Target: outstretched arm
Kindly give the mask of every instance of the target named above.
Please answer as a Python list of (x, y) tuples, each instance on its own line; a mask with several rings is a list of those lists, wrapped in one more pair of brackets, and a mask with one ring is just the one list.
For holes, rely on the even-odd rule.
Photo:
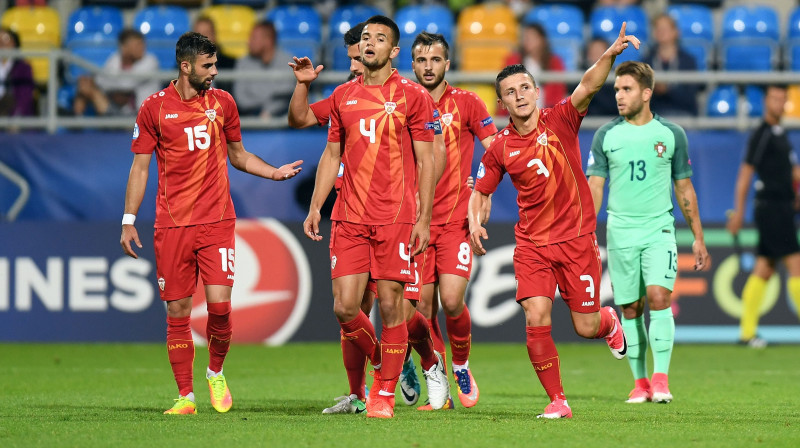
[[(149, 164), (153, 153), (135, 154), (133, 160), (126, 189), (124, 215), (134, 215), (134, 220), (144, 196), (149, 175)], [(135, 243), (137, 247), (142, 248), (138, 233), (133, 223), (128, 224), (123, 224), (120, 243), (123, 249), (124, 253), (134, 258), (138, 258), (138, 256), (133, 250), (131, 246), (131, 240)]]
[(321, 215), (320, 211), (331, 190), (335, 184), (341, 161), (340, 143), (336, 143), (328, 142), (321, 156), (317, 169), (314, 188), (309, 208), (308, 215), (303, 224), (304, 234), (309, 238), (315, 241), (319, 241), (323, 238), (319, 233), (319, 223), (321, 219)]
[(309, 106), (308, 95), (310, 83), (317, 78), (324, 66), (320, 65), (315, 68), (308, 57), (298, 58), (294, 56), (293, 61), (288, 63), (292, 68), (297, 81), (290, 101), (288, 113), (288, 124), (294, 128), (306, 128), (317, 124), (317, 120)]
[(228, 142), (227, 146), (229, 159), (235, 168), (246, 173), (277, 181), (281, 181), (289, 179), (297, 175), (303, 169), (299, 166), (304, 162), (300, 160), (282, 166), (277, 168), (269, 164), (254, 154), (246, 151), (241, 141), (237, 142)]
[(582, 78), (580, 83), (575, 89), (571, 97), (571, 101), (574, 107), (581, 113), (587, 110), (592, 97), (599, 91), (607, 79), (613, 65), (616, 57), (620, 54), (631, 44), (638, 50), (640, 46), (640, 40), (634, 36), (625, 34), (626, 26), (626, 22), (623, 22), (618, 37), (600, 58), (587, 70)]
[(711, 263), (711, 258), (707, 251), (704, 241), (704, 236), (699, 214), (697, 199), (696, 193), (690, 178), (676, 180), (674, 183), (676, 199), (686, 222), (694, 236), (694, 242), (692, 248), (695, 259), (695, 270), (704, 270), (710, 267)]

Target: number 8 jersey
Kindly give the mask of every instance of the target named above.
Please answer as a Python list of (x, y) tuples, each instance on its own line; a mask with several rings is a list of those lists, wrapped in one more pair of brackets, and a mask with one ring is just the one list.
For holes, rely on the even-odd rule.
[(156, 202), (156, 228), (196, 225), (236, 218), (230, 192), (227, 162), (227, 141), (241, 141), (240, 122), (236, 104), (229, 93), (213, 88), (187, 101), (182, 100), (173, 80), (167, 88), (147, 98), (140, 107), (134, 128), (131, 151), (138, 154), (152, 154), (155, 150), (158, 166), (158, 188)]

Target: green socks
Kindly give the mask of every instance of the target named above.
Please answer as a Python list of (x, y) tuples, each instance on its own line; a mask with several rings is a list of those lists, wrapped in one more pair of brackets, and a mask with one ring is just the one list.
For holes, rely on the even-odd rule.
[(670, 360), (673, 349), (675, 330), (675, 325), (671, 307), (661, 310), (650, 310), (649, 340), (653, 352), (654, 366), (653, 372), (667, 374), (669, 369)]
[(627, 356), (634, 378), (637, 379), (648, 378), (646, 362), (646, 358), (648, 343), (648, 338), (647, 331), (644, 324), (644, 316), (639, 316), (638, 318), (630, 319), (621, 318), (621, 324), (627, 340), (628, 348)]

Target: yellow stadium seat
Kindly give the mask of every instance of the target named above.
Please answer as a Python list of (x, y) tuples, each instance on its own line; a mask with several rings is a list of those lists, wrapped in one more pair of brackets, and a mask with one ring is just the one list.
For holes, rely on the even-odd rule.
[[(20, 39), (20, 48), (24, 50), (48, 50), (60, 48), (60, 21), (58, 13), (55, 9), (43, 6), (36, 6), (32, 7), (12, 7), (5, 12), (0, 20), (0, 25), (10, 29), (18, 34)], [(49, 62), (47, 57), (30, 57), (29, 60), (33, 70), (34, 80), (40, 84), (46, 83), (49, 76)]]
[(788, 89), (788, 99), (785, 110), (787, 117), (796, 118), (800, 118), (800, 85), (791, 85)]
[(457, 25), (459, 66), (462, 71), (498, 71), (504, 67), (506, 59), (518, 46), (518, 23), (512, 10), (503, 4), (490, 3), (472, 6), (464, 9), (459, 16)]
[(497, 95), (494, 86), (490, 84), (460, 84), (456, 87), (475, 93), (485, 104), (489, 113), (493, 116), (496, 115), (497, 103)]
[(495, 44), (479, 42), (473, 43), (463, 43), (458, 47), (459, 53), (460, 69), (467, 72), (484, 71), (491, 71), (498, 72), (505, 67), (505, 62), (514, 48), (505, 44)]
[(209, 16), (214, 23), (217, 37), (217, 41), (223, 53), (233, 58), (239, 58), (248, 54), (248, 42), (251, 31), (256, 21), (256, 15), (252, 8), (242, 5), (216, 5), (208, 8), (203, 11), (203, 15)]

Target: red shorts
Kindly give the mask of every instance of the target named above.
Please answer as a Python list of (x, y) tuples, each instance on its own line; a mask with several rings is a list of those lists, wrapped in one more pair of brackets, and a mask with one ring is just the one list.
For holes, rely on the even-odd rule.
[(600, 310), (600, 296), (601, 261), (595, 234), (591, 233), (563, 242), (537, 247), (531, 243), (518, 240), (513, 259), (517, 288), (516, 300), (539, 296), (553, 298), (557, 286), (562, 297), (572, 312), (589, 313)]
[(437, 282), (440, 274), (453, 274), (469, 279), (471, 274), (472, 260), (472, 252), (469, 242), (469, 228), (467, 220), (438, 225), (431, 225), (430, 230), (430, 242), (423, 259), (422, 279), (424, 285)]
[[(421, 289), (421, 284), (419, 281), (419, 271), (415, 269), (415, 275), (416, 283), (406, 283), (404, 291), (404, 298), (408, 300), (416, 301), (420, 301)], [(367, 284), (367, 290), (371, 291), (376, 298), (377, 296), (377, 281), (371, 278), (370, 278)]]
[(371, 278), (378, 280), (391, 280), (407, 283), (412, 283), (416, 280), (413, 268), (414, 263), (410, 256), (408, 245), (413, 225), (408, 223), (384, 225), (370, 225), (358, 224), (342, 221), (334, 221), (332, 225), (330, 247), (331, 269), (331, 278), (337, 278), (343, 276), (369, 272)]
[(198, 282), (198, 271), (205, 285), (219, 285), (232, 286), (234, 282), (235, 218), (213, 223), (180, 227), (156, 228), (154, 234), (154, 244), (158, 282), (161, 299), (165, 301), (177, 300), (194, 295)]

